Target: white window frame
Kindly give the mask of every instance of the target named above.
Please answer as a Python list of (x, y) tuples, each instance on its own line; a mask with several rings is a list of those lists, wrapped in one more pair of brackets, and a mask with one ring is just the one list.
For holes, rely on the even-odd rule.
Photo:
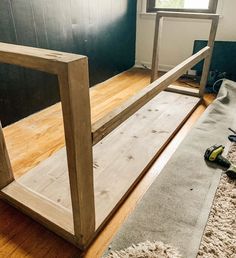
[(208, 9), (189, 9), (183, 8), (185, 9), (179, 8), (156, 8), (155, 5), (155, 0), (147, 0), (146, 7), (146, 12), (149, 13), (153, 13), (159, 11), (164, 11), (181, 12), (190, 12), (207, 13), (216, 13), (217, 6), (218, 2), (218, 0), (209, 0), (209, 5)]

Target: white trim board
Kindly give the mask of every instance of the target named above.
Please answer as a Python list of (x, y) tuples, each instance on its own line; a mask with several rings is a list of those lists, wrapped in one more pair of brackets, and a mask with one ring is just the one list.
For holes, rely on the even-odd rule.
[[(134, 68), (135, 67), (140, 68), (146, 68), (151, 69), (151, 62), (147, 62), (143, 61), (139, 62), (140, 61), (136, 61), (135, 64)], [(160, 64), (159, 67), (159, 71), (166, 72), (170, 70), (176, 66), (172, 65)]]

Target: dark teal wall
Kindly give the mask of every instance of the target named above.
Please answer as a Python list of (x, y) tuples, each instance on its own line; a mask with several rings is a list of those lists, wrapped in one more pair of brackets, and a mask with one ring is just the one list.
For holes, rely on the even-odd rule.
[[(87, 55), (89, 59), (90, 81), (91, 86), (130, 68), (134, 65), (135, 57), (136, 11), (136, 0), (0, 0), (0, 42), (19, 44)], [(0, 115), (3, 125), (7, 125), (39, 110), (53, 104), (59, 100), (59, 96), (57, 79), (54, 76), (39, 72), (12, 66), (0, 64)]]

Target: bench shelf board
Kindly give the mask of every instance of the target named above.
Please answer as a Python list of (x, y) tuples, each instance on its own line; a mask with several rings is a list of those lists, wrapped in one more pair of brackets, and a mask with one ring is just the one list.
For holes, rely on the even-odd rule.
[[(93, 146), (93, 156), (95, 200), (96, 230), (97, 232), (116, 209), (129, 192), (150, 166), (157, 156), (196, 107), (200, 99), (196, 97), (189, 96), (168, 92), (162, 92), (140, 109), (101, 141), (97, 144)], [(34, 212), (34, 218), (60, 235), (75, 244), (73, 237), (72, 208), (71, 203), (68, 170), (65, 147), (58, 151), (2, 190), (4, 197), (10, 202), (17, 206), (17, 202), (23, 204), (22, 208), (26, 214)], [(61, 216), (52, 217), (50, 213), (49, 209)], [(50, 223), (43, 223), (48, 220)], [(23, 193), (27, 190), (27, 194)], [(28, 196), (26, 200), (24, 196)], [(58, 228), (61, 230), (54, 230)]]

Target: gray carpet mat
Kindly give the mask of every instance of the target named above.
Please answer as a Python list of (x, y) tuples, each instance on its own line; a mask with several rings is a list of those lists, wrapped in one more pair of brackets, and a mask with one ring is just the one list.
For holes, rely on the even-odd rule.
[(161, 241), (174, 247), (178, 248), (184, 258), (196, 257), (207, 220), (217, 187), (218, 186), (222, 170), (213, 166), (208, 166), (204, 160), (203, 156), (206, 149), (212, 145), (217, 143), (229, 146), (227, 138), (229, 133), (228, 127), (236, 128), (236, 83), (226, 80), (223, 84), (217, 98), (207, 109), (189, 133), (160, 174), (143, 197), (134, 211), (122, 226), (118, 233), (114, 238), (110, 246), (110, 250), (120, 250), (141, 242), (150, 241)]

